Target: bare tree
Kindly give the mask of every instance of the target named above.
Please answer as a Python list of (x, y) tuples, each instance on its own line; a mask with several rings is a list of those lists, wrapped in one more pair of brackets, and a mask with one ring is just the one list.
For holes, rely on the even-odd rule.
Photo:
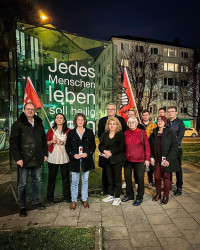
[(194, 54), (194, 57), (190, 58), (187, 60), (185, 60), (185, 63), (180, 65), (181, 69), (181, 72), (178, 77), (174, 76), (176, 84), (178, 87), (177, 99), (176, 101), (178, 106), (183, 109), (188, 116), (195, 118), (196, 122), (196, 128), (199, 133), (200, 131), (200, 50), (196, 50)]
[[(162, 78), (163, 74), (161, 57), (157, 54), (152, 53), (149, 43), (143, 43), (142, 45), (139, 43), (133, 43), (130, 47), (130, 49), (125, 52), (119, 52), (117, 60), (118, 82), (118, 86), (122, 85), (123, 73), (123, 69), (126, 65), (130, 81), (139, 113), (141, 112), (143, 108), (148, 109), (154, 100), (159, 97), (161, 86), (159, 82)], [(119, 98), (121, 93), (121, 88), (119, 86), (118, 90)]]

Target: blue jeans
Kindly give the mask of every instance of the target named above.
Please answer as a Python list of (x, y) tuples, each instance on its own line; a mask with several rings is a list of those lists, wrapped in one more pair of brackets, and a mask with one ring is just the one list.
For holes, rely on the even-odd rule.
[(27, 182), (29, 174), (29, 171), (31, 171), (32, 187), (32, 204), (37, 204), (39, 201), (39, 191), (40, 173), (40, 167), (30, 168), (19, 167), (19, 173), (18, 192), (18, 199), (19, 207), (21, 208), (25, 208), (26, 206), (26, 190)]
[[(80, 173), (78, 172), (72, 172), (72, 177), (71, 190), (72, 202), (77, 202), (78, 192), (79, 181), (80, 177)], [(81, 172), (81, 178), (82, 182), (81, 193), (81, 197), (82, 201), (87, 201), (88, 197), (88, 185), (89, 171), (83, 172), (82, 170)]]

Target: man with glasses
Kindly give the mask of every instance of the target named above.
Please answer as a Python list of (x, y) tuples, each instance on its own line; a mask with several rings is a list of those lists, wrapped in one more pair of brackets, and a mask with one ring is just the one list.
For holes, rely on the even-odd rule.
[(40, 167), (47, 159), (48, 152), (47, 147), (46, 136), (42, 122), (42, 119), (35, 115), (35, 108), (34, 104), (29, 102), (24, 105), (24, 112), (22, 112), (18, 120), (19, 121), (15, 121), (11, 128), (10, 145), (12, 154), (17, 164), (18, 168), (18, 201), (20, 210), (18, 215), (21, 217), (27, 217), (26, 206), (26, 189), (29, 173), (31, 170), (32, 188), (32, 209), (46, 209), (43, 205), (39, 203), (39, 193), (40, 171)]
[[(181, 162), (182, 158), (182, 140), (184, 136), (185, 130), (185, 126), (182, 120), (178, 119), (177, 114), (178, 116), (177, 107), (173, 106), (172, 106), (168, 108), (168, 117), (169, 117), (168, 121), (168, 125), (176, 134), (178, 142), (178, 152), (177, 156), (180, 166), (180, 170), (176, 172), (176, 186), (177, 188), (175, 192), (174, 191), (174, 195), (178, 196), (182, 195), (182, 191), (183, 179)], [(172, 180), (172, 177), (171, 178)]]
[[(126, 130), (126, 123), (123, 117), (116, 115), (116, 105), (112, 103), (111, 103), (107, 105), (107, 116), (103, 117), (99, 120), (98, 127), (98, 138), (100, 138), (102, 134), (105, 130), (105, 126), (108, 119), (112, 117), (116, 117), (120, 122), (122, 127), (122, 131), (125, 132)], [(103, 164), (100, 157), (99, 164), (99, 166), (102, 167), (102, 190), (104, 194), (107, 194), (107, 190), (108, 186), (106, 172), (104, 168)]]

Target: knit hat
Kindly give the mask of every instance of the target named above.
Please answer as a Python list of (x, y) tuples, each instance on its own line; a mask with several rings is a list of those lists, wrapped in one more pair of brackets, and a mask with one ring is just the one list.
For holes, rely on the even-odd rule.
[(159, 120), (163, 120), (165, 123), (165, 127), (167, 124), (167, 118), (164, 116), (160, 116), (157, 118), (157, 122)]

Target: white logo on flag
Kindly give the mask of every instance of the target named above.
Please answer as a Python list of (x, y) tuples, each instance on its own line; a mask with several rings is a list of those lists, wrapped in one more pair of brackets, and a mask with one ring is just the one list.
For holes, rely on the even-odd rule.
[(121, 109), (126, 106), (128, 105), (129, 101), (128, 95), (127, 95), (125, 87), (124, 89), (123, 87), (122, 92), (121, 100), (120, 109)]

